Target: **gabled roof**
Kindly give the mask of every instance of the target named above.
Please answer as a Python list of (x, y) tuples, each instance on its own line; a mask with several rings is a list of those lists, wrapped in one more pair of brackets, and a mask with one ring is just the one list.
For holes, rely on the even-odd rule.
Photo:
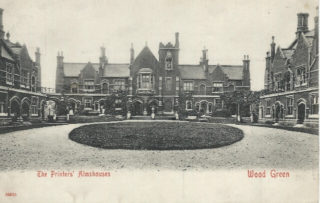
[[(104, 70), (103, 77), (129, 77), (130, 72), (129, 71), (129, 64), (106, 64)], [(78, 77), (80, 73), (88, 64), (89, 63), (64, 63), (64, 75), (67, 77)], [(95, 71), (99, 71), (99, 63), (90, 63), (95, 70)]]
[[(205, 71), (204, 70), (202, 66), (198, 65), (179, 65), (179, 68), (182, 80), (183, 79), (206, 79)], [(221, 69), (227, 76), (230, 80), (242, 80), (243, 78), (243, 66), (239, 65), (209, 65), (209, 73), (210, 73), (214, 72), (217, 67), (219, 66)]]
[(206, 79), (205, 73), (203, 69), (200, 65), (179, 65), (180, 75), (182, 79)]
[[(82, 69), (86, 68), (84, 67), (89, 63), (64, 63), (64, 75), (67, 77), (78, 77)], [(92, 67), (97, 71), (99, 70), (99, 64), (97, 63), (91, 63)]]
[(281, 49), (281, 50), (283, 54), (286, 59), (291, 59), (293, 54), (295, 50), (293, 49)]
[[(241, 65), (219, 65), (220, 67), (223, 71), (228, 77), (231, 80), (242, 80), (243, 78), (243, 66)], [(209, 72), (212, 73), (214, 71), (217, 66), (218, 65), (210, 65), (209, 68)]]
[(158, 62), (158, 61), (157, 59), (149, 48), (148, 46), (145, 46), (140, 52), (134, 60), (133, 64), (135, 64), (135, 61), (139, 60), (141, 58), (147, 57), (145, 58), (151, 57)]
[(129, 77), (130, 75), (129, 64), (107, 64), (104, 69), (103, 77)]

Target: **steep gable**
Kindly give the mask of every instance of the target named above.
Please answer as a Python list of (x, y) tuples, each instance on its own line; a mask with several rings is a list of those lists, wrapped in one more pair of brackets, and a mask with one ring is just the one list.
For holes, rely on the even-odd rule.
[(210, 77), (213, 82), (223, 81), (227, 81), (228, 79), (227, 75), (225, 73), (222, 69), (221, 66), (218, 65), (213, 71), (210, 75)]

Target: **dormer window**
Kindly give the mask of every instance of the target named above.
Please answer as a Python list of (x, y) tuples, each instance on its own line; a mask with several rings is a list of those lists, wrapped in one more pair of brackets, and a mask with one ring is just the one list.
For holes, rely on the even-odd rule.
[(168, 50), (165, 60), (165, 69), (168, 70), (172, 70), (173, 68), (173, 62), (172, 53), (169, 51)]

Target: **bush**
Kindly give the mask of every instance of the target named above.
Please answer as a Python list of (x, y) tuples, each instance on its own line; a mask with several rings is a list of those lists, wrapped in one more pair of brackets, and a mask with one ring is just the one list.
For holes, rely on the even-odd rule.
[(212, 116), (219, 117), (230, 117), (231, 115), (230, 111), (229, 111), (225, 109), (220, 109), (222, 110), (217, 110), (212, 113)]

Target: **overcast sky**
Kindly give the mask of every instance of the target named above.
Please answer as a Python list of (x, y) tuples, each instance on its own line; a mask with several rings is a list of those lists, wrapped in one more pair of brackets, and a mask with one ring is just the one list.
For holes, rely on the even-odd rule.
[(230, 0), (226, 1), (208, 0), (139, 0), (135, 1), (95, 0), (90, 1), (84, 0), (53, 0), (49, 1), (37, 0), (0, 0), (4, 12), (3, 16), (4, 30), (10, 32), (11, 41), (27, 45), (30, 55), (34, 60), (34, 54), (36, 47), (40, 47), (41, 51), (42, 79), (42, 86), (55, 87), (56, 56), (58, 51), (64, 51), (64, 62), (98, 62), (102, 45), (106, 46), (106, 53), (110, 63), (128, 63), (130, 44), (133, 43), (137, 55), (146, 43), (158, 59), (159, 42), (174, 42), (174, 32), (180, 32), (180, 64), (198, 64), (201, 56), (201, 51), (205, 45), (208, 50), (209, 64), (242, 64), (243, 54), (249, 54), (251, 61), (251, 68), (252, 90), (258, 90), (263, 88), (263, 82), (266, 51), (269, 51), (271, 36), (275, 35), (275, 42), (283, 48), (287, 47), (293, 40), (297, 25), (297, 12), (309, 12), (309, 30), (314, 28), (314, 17), (316, 13), (317, 0)]

